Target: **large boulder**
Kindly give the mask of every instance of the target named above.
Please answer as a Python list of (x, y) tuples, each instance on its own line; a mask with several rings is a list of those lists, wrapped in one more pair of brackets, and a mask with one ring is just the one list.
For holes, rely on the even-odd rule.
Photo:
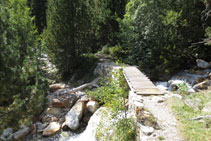
[(79, 125), (79, 122), (82, 117), (85, 107), (85, 103), (83, 102), (77, 102), (67, 114), (65, 117), (65, 125), (69, 127), (70, 129), (74, 130), (78, 129)]
[(5, 140), (9, 140), (12, 138), (10, 138), (13, 132), (13, 129), (12, 128), (9, 128), (5, 129), (0, 137), (0, 140), (7, 141)]
[(60, 124), (56, 122), (53, 122), (49, 124), (47, 128), (45, 128), (43, 132), (43, 136), (49, 136), (54, 134), (58, 131), (60, 130)]
[[(97, 134), (99, 134), (100, 130), (102, 130), (103, 136), (99, 136), (99, 138), (102, 138), (106, 136), (109, 129), (113, 129), (113, 121), (111, 121), (111, 113), (107, 108), (103, 107), (101, 107), (96, 111), (90, 119), (88, 123), (88, 125), (85, 131), (81, 134), (75, 138), (76, 137), (70, 137), (66, 140), (75, 141), (86, 141), (84, 140), (90, 141), (94, 141), (98, 140), (96, 139)], [(103, 123), (103, 127), (102, 125)]]
[(210, 64), (207, 62), (201, 59), (197, 59), (196, 62), (197, 62), (197, 66), (201, 68), (206, 69), (210, 67), (211, 67), (211, 64)]
[(89, 101), (86, 106), (88, 111), (92, 113), (94, 113), (99, 107), (99, 103), (95, 101)]

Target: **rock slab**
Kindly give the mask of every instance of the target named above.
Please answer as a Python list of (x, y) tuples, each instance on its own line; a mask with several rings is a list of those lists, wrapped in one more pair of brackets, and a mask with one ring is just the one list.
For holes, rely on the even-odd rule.
[(85, 107), (85, 103), (83, 102), (77, 102), (67, 114), (65, 117), (65, 125), (67, 125), (70, 129), (74, 130), (78, 129), (79, 126), (79, 122), (82, 117)]
[(210, 67), (211, 67), (211, 64), (210, 64), (207, 62), (201, 59), (197, 59), (196, 62), (197, 62), (197, 66), (201, 68), (206, 69)]

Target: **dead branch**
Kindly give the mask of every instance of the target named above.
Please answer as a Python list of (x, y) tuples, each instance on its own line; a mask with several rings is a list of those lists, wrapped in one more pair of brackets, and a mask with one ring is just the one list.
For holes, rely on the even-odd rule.
[(200, 116), (193, 118), (192, 119), (192, 120), (196, 120), (207, 119), (211, 119), (211, 115), (206, 115), (204, 116)]
[(72, 89), (65, 92), (65, 94), (71, 94), (81, 90), (87, 87), (92, 86), (99, 87), (96, 83), (98, 82), (100, 78), (99, 77), (97, 78), (91, 82), (89, 83), (84, 84), (78, 87)]

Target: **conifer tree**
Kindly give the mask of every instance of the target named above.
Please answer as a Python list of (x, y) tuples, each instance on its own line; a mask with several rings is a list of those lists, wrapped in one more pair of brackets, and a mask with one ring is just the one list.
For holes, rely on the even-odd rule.
[(83, 58), (84, 53), (90, 52), (94, 48), (99, 44), (97, 42), (99, 26), (98, 22), (103, 22), (104, 19), (102, 15), (102, 7), (98, 6), (103, 4), (98, 1), (90, 0), (92, 1), (86, 0), (71, 0), (73, 1), (65, 0), (48, 0), (47, 21), (47, 29), (45, 33), (46, 40), (47, 46), (50, 52), (51, 59), (63, 75), (72, 74), (84, 63)]
[(39, 54), (39, 48), (37, 42), (37, 31), (33, 22), (34, 18), (30, 17), (30, 10), (28, 6), (26, 0), (4, 0), (0, 2), (0, 8), (1, 12), (0, 19), (0, 66), (0, 106), (4, 107), (2, 112), (0, 108), (0, 122), (1, 126), (0, 130), (5, 126), (19, 125), (16, 123), (21, 123), (20, 120), (25, 119), (32, 116), (42, 109), (44, 101), (44, 95), (46, 92), (47, 84), (42, 78), (39, 71), (37, 58)]

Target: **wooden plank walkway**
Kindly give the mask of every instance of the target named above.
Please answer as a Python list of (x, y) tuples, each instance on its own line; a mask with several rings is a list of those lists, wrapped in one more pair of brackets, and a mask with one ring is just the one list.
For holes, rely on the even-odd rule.
[(136, 68), (138, 67), (134, 67), (132, 66), (130, 67), (125, 67), (123, 70), (124, 75), (129, 86), (131, 90), (138, 94), (143, 95), (159, 95), (163, 94), (150, 80), (150, 79), (146, 78), (148, 77), (144, 75), (141, 71)]

